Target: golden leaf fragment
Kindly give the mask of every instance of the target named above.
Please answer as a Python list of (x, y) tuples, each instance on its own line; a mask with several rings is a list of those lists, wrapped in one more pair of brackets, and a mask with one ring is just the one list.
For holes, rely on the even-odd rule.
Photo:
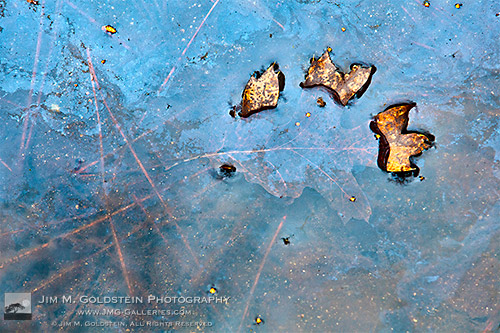
[(247, 117), (255, 113), (268, 109), (276, 108), (280, 93), (284, 89), (285, 79), (284, 74), (280, 71), (277, 63), (272, 63), (268, 69), (261, 74), (259, 72), (255, 72), (250, 78), (243, 91), (241, 103), (229, 113), (234, 117), (237, 110), (240, 117)]
[(116, 28), (112, 27), (114, 26), (108, 25), (106, 25), (102, 27), (102, 30), (109, 34), (111, 34), (111, 35), (116, 33), (117, 32)]
[(423, 151), (431, 147), (434, 137), (430, 134), (424, 134), (416, 132), (411, 132), (407, 130), (410, 110), (417, 105), (414, 103), (406, 103), (391, 106), (382, 112), (376, 115), (370, 125), (371, 130), (379, 135), (379, 147), (378, 164), (381, 169), (388, 172), (418, 175), (418, 167), (411, 162), (411, 157), (420, 155)]
[(329, 52), (332, 49), (328, 48), (322, 56), (318, 59), (312, 58), (310, 66), (304, 82), (299, 85), (303, 88), (310, 88), (320, 86), (326, 88), (335, 99), (344, 106), (355, 96), (360, 97), (367, 88), (371, 81), (372, 76), (376, 70), (375, 66), (366, 67), (360, 64), (352, 64), (349, 73), (345, 74), (339, 70), (331, 60)]

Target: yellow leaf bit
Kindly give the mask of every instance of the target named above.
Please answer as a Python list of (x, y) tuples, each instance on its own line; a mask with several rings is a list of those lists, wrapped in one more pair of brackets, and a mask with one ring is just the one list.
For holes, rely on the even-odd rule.
[(117, 31), (113, 26), (109, 25), (106, 25), (102, 27), (102, 30), (106, 32), (106, 33), (113, 34), (117, 33)]

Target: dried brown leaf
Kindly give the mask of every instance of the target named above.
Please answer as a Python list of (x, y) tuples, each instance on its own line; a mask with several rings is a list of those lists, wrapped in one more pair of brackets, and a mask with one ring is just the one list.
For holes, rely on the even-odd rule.
[(419, 155), (425, 150), (431, 147), (434, 137), (429, 134), (425, 134), (414, 132), (408, 132), (407, 128), (410, 110), (417, 104), (413, 103), (406, 103), (391, 106), (374, 117), (374, 120), (369, 124), (372, 131), (379, 135), (379, 147), (378, 164), (380, 168), (387, 172), (400, 173), (413, 173), (417, 176), (419, 168), (411, 162), (410, 157)]
[(282, 91), (284, 87), (284, 74), (280, 71), (277, 64), (273, 62), (265, 72), (260, 75), (258, 73), (250, 78), (243, 91), (241, 104), (232, 111), (231, 115), (234, 116), (235, 111), (239, 111), (239, 117), (247, 117), (253, 114), (268, 109), (276, 108), (278, 102), (280, 91)]
[(344, 106), (356, 95), (359, 97), (364, 93), (370, 83), (372, 75), (376, 72), (375, 66), (366, 67), (359, 64), (352, 64), (350, 73), (345, 74), (340, 71), (331, 60), (329, 53), (332, 49), (328, 48), (326, 52), (318, 59), (311, 59), (311, 65), (306, 76), (305, 81), (299, 85), (303, 88), (310, 88), (320, 86), (325, 87), (336, 100)]

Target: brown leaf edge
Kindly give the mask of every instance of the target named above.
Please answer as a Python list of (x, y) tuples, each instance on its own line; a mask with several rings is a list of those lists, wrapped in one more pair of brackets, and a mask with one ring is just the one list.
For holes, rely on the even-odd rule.
[(374, 65), (370, 65), (359, 62), (357, 62), (350, 65), (350, 71), (352, 70), (354, 66), (358, 66), (367, 67), (371, 68), (371, 72), (369, 77), (367, 81), (349, 101), (350, 101), (355, 98), (358, 99), (362, 97), (370, 85), (372, 81), (373, 76), (376, 72), (378, 68)]
[[(379, 136), (379, 150), (377, 162), (380, 169), (386, 172), (388, 172), (386, 168), (388, 157), (389, 159), (390, 148), (389, 143), (378, 127), (376, 120), (375, 119), (370, 122), (370, 129)], [(419, 131), (411, 131), (407, 130), (409, 119), (409, 112), (416, 106), (415, 102), (410, 101), (408, 102), (404, 102), (393, 104), (387, 107), (380, 114), (394, 107), (409, 106), (409, 108), (401, 134), (408, 134), (413, 133), (425, 135), (429, 140), (428, 144), (433, 148), (435, 141), (435, 136), (430, 133), (431, 132), (421, 130)], [(415, 169), (407, 172), (391, 172), (396, 181), (404, 182), (407, 177), (418, 177), (420, 170), (414, 161), (414, 158), (422, 155), (423, 152), (409, 157), (411, 167)]]
[[(241, 108), (241, 102), (240, 104), (233, 106), (229, 112), (230, 116), (235, 118), (237, 113), (241, 118), (247, 118), (254, 114), (262, 111), (277, 108), (275, 106), (262, 107), (247, 114), (246, 116), (241, 113), (242, 106)], [(279, 69), (279, 65), (276, 61), (269, 66), (273, 66), (273, 69), (278, 76), (279, 92), (283, 92), (285, 85), (285, 76), (283, 72)], [(260, 71), (255, 71), (251, 76), (255, 77), (255, 79), (259, 79), (263, 73), (268, 69), (263, 67)], [(242, 93), (242, 99), (244, 96), (244, 90)]]

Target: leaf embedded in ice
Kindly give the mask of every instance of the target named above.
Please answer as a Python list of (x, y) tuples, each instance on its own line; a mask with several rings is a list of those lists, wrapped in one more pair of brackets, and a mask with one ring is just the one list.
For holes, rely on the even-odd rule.
[(434, 139), (432, 135), (413, 132), (408, 132), (407, 128), (410, 110), (417, 104), (413, 103), (407, 103), (389, 107), (384, 111), (375, 116), (370, 125), (371, 129), (380, 136), (378, 164), (381, 169), (388, 172), (399, 173), (404, 173), (413, 172), (418, 174), (418, 167), (409, 158), (419, 155), (425, 150), (430, 148)]
[(359, 98), (367, 88), (370, 83), (372, 75), (376, 72), (375, 66), (366, 67), (360, 64), (352, 64), (350, 72), (345, 74), (340, 71), (331, 60), (329, 52), (332, 50), (329, 47), (319, 59), (311, 59), (311, 64), (304, 82), (301, 83), (301, 87), (308, 88), (319, 86), (325, 87), (333, 96), (339, 102), (345, 106), (356, 94)]
[[(244, 117), (248, 117), (253, 114), (268, 109), (276, 108), (280, 92), (284, 89), (284, 82), (285, 78), (283, 73), (279, 69), (277, 64), (273, 62), (264, 73), (255, 72), (251, 77), (246, 85), (242, 94), (242, 100), (240, 106), (236, 107), (239, 112), (239, 116)], [(234, 116), (235, 109), (230, 114)]]

